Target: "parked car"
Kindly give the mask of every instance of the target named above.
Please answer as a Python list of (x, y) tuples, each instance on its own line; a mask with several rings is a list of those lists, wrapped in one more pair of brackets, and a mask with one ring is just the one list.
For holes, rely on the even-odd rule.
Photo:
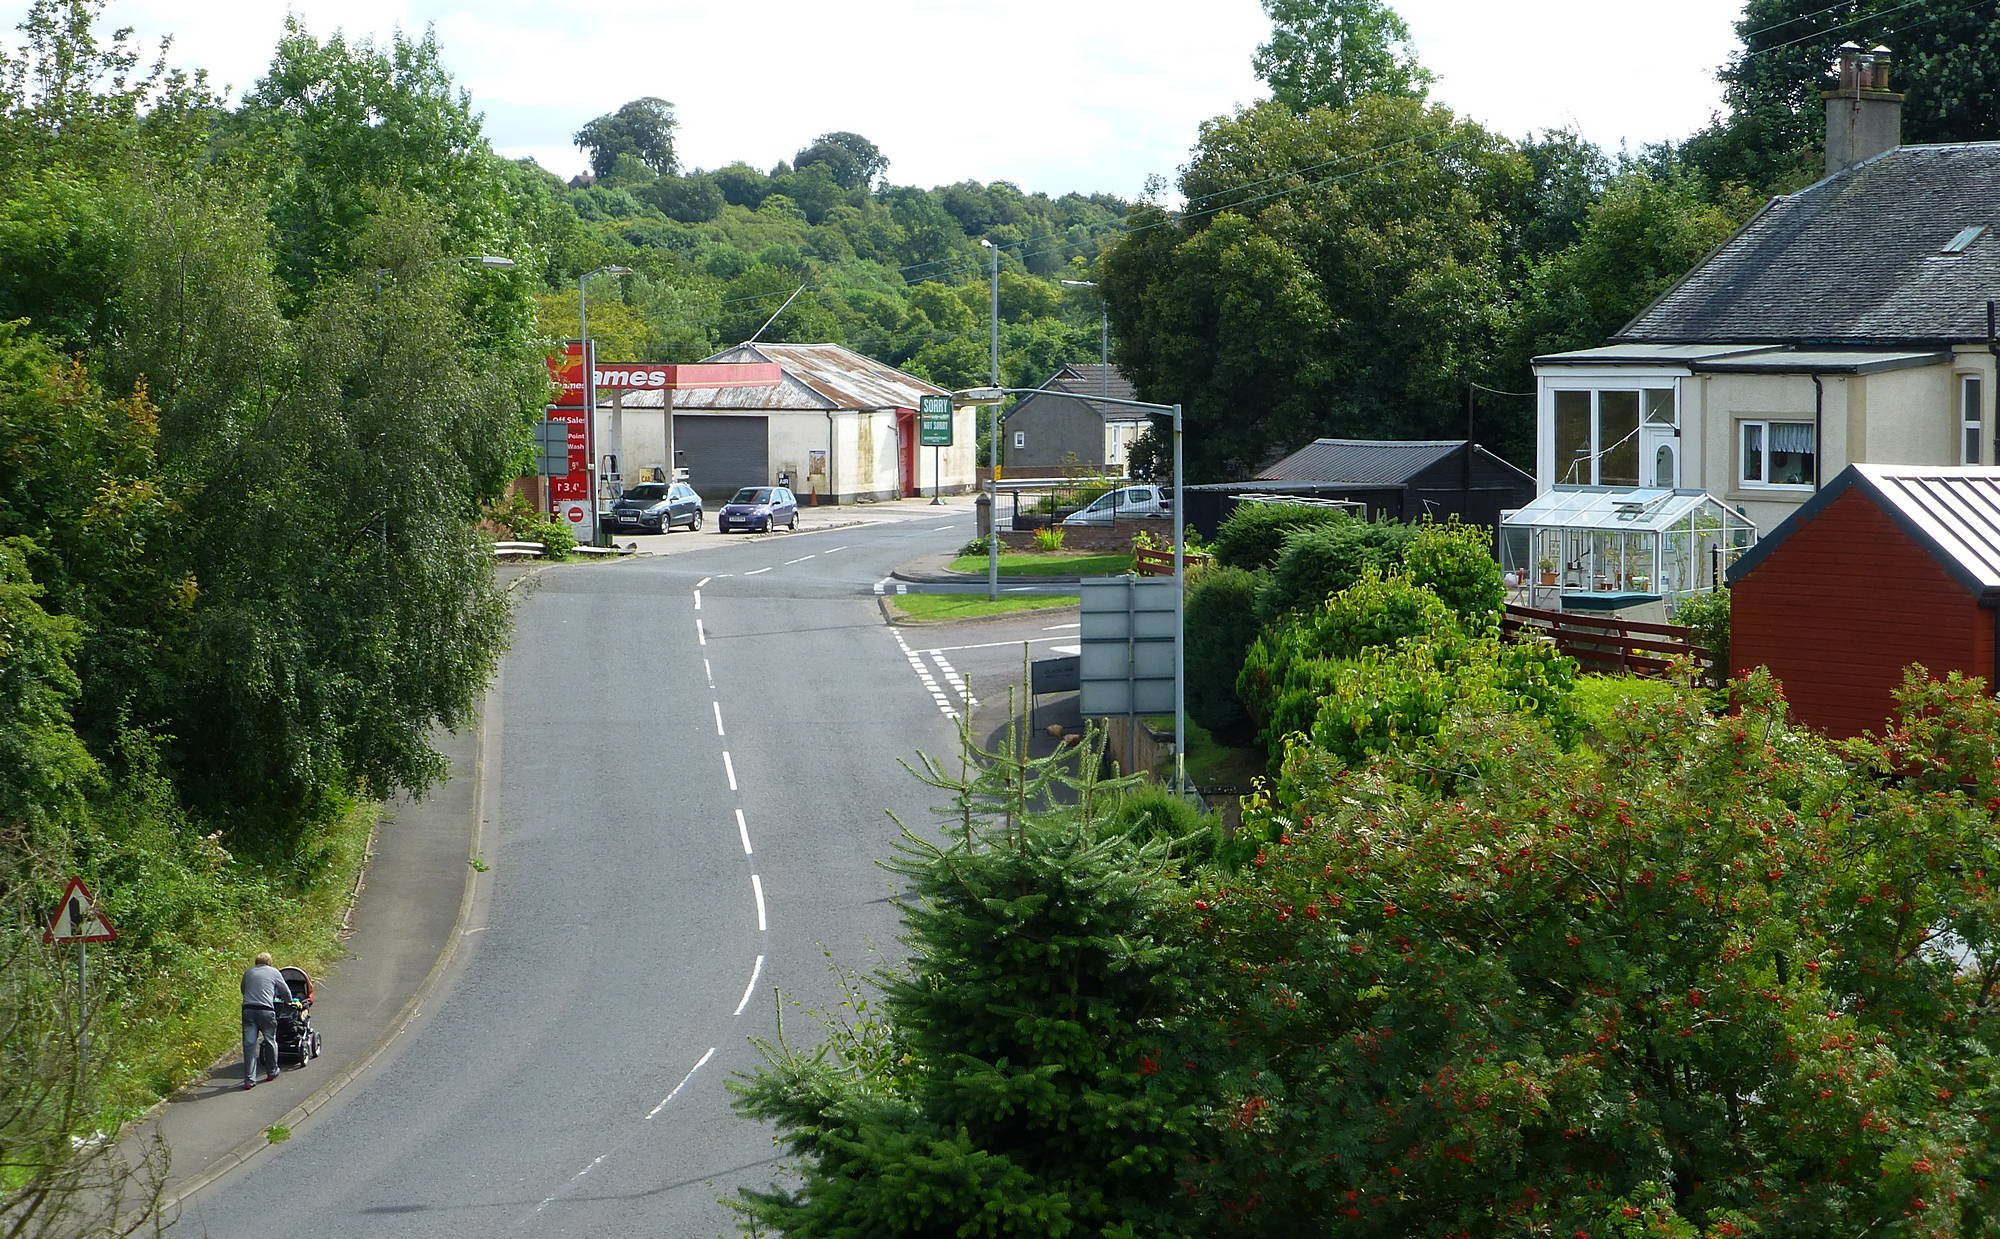
[(1163, 517), (1171, 515), (1171, 500), (1167, 492), (1157, 485), (1145, 484), (1115, 488), (1063, 519), (1062, 524), (1066, 526), (1110, 525), (1116, 518)]
[(770, 531), (782, 526), (796, 530), (798, 515), (796, 497), (787, 487), (743, 487), (719, 510), (717, 524), (718, 532), (726, 533), (733, 530)]
[(631, 486), (615, 501), (607, 515), (607, 524), (614, 531), (644, 531), (663, 533), (678, 525), (684, 525), (691, 531), (700, 530), (705, 509), (699, 496), (687, 483), (648, 482)]

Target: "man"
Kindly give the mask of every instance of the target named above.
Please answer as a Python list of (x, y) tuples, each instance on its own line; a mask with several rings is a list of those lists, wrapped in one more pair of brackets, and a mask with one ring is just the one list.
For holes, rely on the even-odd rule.
[(244, 1056), (244, 1091), (255, 1087), (261, 1039), (270, 1051), (270, 1071), (262, 1078), (267, 1082), (275, 1080), (279, 1073), (276, 1012), (278, 1002), (291, 1003), (292, 995), (280, 971), (272, 965), (272, 957), (268, 952), (259, 953), (242, 978), (242, 1009)]

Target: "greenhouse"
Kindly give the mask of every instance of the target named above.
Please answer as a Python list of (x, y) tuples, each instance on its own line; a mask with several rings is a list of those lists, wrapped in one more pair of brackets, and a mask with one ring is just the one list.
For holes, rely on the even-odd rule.
[(1743, 514), (1703, 490), (1559, 485), (1520, 509), (1503, 514), (1500, 539), (1501, 565), (1515, 603), (1550, 610), (1617, 612), (1635, 620), (1671, 617), (1682, 594), (1718, 587), (1728, 566), (1757, 542), (1758, 530)]

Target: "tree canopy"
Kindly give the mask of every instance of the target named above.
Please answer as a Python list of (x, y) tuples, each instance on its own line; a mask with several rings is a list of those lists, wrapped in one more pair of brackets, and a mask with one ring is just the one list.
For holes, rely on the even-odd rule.
[(1297, 113), (1317, 107), (1345, 108), (1372, 94), (1422, 99), (1435, 77), (1416, 60), (1406, 23), (1384, 0), (1263, 0), (1263, 7), (1273, 23), (1272, 37), (1256, 50), (1252, 67), (1271, 89), (1275, 99)]
[(677, 123), (671, 104), (657, 97), (645, 97), (628, 102), (615, 111), (587, 122), (574, 136), (575, 146), (589, 152), (593, 172), (599, 179), (612, 176), (620, 158), (629, 156), (657, 175), (671, 174), (678, 169), (673, 136)]

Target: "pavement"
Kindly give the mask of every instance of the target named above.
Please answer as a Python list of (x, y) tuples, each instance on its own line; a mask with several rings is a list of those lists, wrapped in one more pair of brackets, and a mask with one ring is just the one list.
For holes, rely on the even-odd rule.
[[(119, 1144), (130, 1166), (157, 1140), (165, 1144), (170, 1160), (161, 1201), (170, 1220), (181, 1202), (271, 1148), (273, 1131), (289, 1131), (323, 1107), (378, 1060), (416, 1017), (446, 971), (475, 894), (483, 819), (484, 725), (440, 737), (439, 748), (450, 764), (450, 778), (420, 801), (401, 797), (387, 805), (348, 919), (343, 958), (314, 979), (313, 1025), (323, 1038), (322, 1056), (249, 1091), (242, 1090), (241, 1053), (232, 1054), (121, 1133)], [(800, 510), (799, 532), (921, 519), (971, 507), (971, 496), (953, 496), (939, 506), (922, 499)], [(722, 535), (705, 532), (620, 537), (617, 545), (633, 544), (638, 554), (671, 554), (722, 544)], [(896, 575), (910, 581), (976, 579), (946, 570), (950, 555), (922, 557)], [(793, 536), (784, 534), (728, 536), (732, 539)]]

